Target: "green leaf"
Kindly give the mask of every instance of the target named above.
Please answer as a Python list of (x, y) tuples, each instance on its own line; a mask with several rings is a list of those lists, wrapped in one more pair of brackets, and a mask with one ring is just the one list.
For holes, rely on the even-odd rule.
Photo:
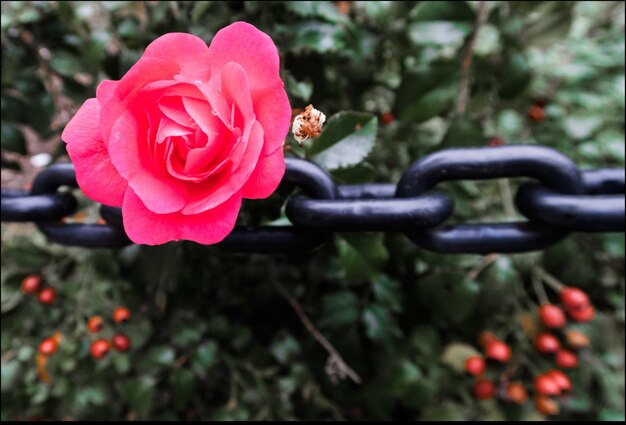
[(531, 79), (531, 69), (527, 59), (521, 52), (515, 52), (509, 56), (503, 67), (501, 67), (498, 74), (499, 92), (500, 95), (505, 98), (512, 98), (518, 95), (524, 91)]
[(421, 70), (407, 72), (402, 78), (402, 82), (398, 91), (395, 106), (396, 114), (400, 120), (418, 123), (426, 121), (447, 111), (456, 95), (458, 90), (458, 67), (452, 63), (438, 63)]
[(173, 348), (168, 346), (152, 347), (148, 353), (148, 360), (155, 365), (168, 366), (172, 365), (175, 359), (175, 352)]
[(155, 391), (156, 381), (153, 377), (144, 376), (129, 380), (123, 382), (121, 390), (123, 399), (128, 403), (130, 410), (136, 414), (141, 419), (146, 419), (151, 409)]
[(384, 265), (388, 259), (389, 255), (383, 243), (381, 234), (348, 234), (336, 237), (336, 242), (339, 252), (339, 257), (346, 279), (351, 282), (356, 282), (368, 279), (375, 275)]
[(218, 345), (213, 341), (208, 341), (198, 347), (193, 357), (192, 362), (192, 366), (193, 370), (198, 376), (202, 377), (206, 376), (207, 371), (214, 366), (217, 362)]
[(59, 51), (57, 52), (53, 52), (50, 61), (50, 65), (55, 71), (64, 76), (68, 77), (72, 77), (79, 72), (83, 71), (83, 65), (80, 58), (66, 51)]
[(18, 377), (20, 370), (20, 363), (15, 360), (11, 360), (13, 361), (2, 362), (2, 365), (0, 369), (0, 373), (1, 381), (0, 388), (3, 393), (12, 389), (14, 383)]
[(375, 144), (378, 124), (375, 116), (367, 113), (347, 112), (339, 112), (331, 117), (324, 126), (321, 135), (314, 140), (309, 150), (313, 160), (328, 170), (350, 167), (359, 163), (369, 154)]
[(189, 400), (194, 393), (196, 384), (193, 374), (189, 369), (181, 368), (175, 370), (171, 376), (171, 384), (173, 388), (174, 398), (175, 409), (180, 410), (184, 409)]
[(351, 291), (340, 291), (335, 293), (324, 296), (322, 300), (322, 311), (319, 323), (320, 327), (333, 328), (341, 328), (353, 325), (357, 321), (359, 309), (358, 299)]
[(22, 133), (14, 124), (7, 122), (2, 121), (0, 124), (1, 126), (1, 148), (8, 151), (13, 152), (24, 155), (27, 153), (26, 147), (26, 143), (24, 137)]
[(400, 285), (397, 281), (393, 280), (386, 275), (383, 274), (376, 280), (372, 283), (372, 291), (376, 300), (392, 311), (397, 313), (402, 311), (401, 303), (402, 297)]
[(446, 273), (433, 273), (422, 278), (418, 283), (418, 290), (424, 304), (432, 313), (436, 317), (450, 324), (459, 324), (472, 315), (475, 309), (480, 287), (476, 282), (460, 274)]
[(363, 311), (362, 317), (362, 321), (364, 325), (366, 334), (372, 341), (387, 342), (392, 339), (400, 337), (402, 333), (396, 321), (391, 314), (390, 311), (383, 306), (378, 304), (372, 304)]
[(465, 419), (460, 412), (461, 411), (460, 406), (451, 402), (446, 402), (442, 404), (437, 406), (430, 406), (426, 408), (424, 412), (420, 418), (421, 421), (461, 421)]
[(408, 30), (408, 37), (415, 45), (428, 45), (451, 46), (460, 47), (464, 39), (472, 31), (472, 24), (463, 22), (431, 21), (429, 22), (419, 22), (409, 25)]
[(283, 364), (287, 364), (291, 362), (295, 356), (299, 354), (300, 350), (300, 346), (297, 340), (291, 335), (287, 335), (286, 337), (277, 339), (271, 346), (270, 350), (279, 363)]
[(411, 20), (415, 22), (432, 21), (474, 21), (475, 19), (474, 12), (465, 1), (422, 1), (411, 11), (409, 16)]
[(481, 354), (474, 347), (467, 344), (459, 343), (452, 343), (445, 347), (444, 351), (441, 357), (441, 362), (458, 372), (463, 372), (466, 359), (471, 356)]

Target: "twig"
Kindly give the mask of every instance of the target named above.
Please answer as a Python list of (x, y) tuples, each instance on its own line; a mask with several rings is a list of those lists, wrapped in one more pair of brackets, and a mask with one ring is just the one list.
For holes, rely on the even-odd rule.
[(537, 296), (539, 300), (540, 305), (549, 304), (550, 302), (544, 287), (543, 286), (542, 278), (541, 273), (539, 268), (533, 269), (532, 281), (533, 287)]
[(539, 266), (535, 266), (534, 268), (541, 277), (543, 281), (547, 284), (556, 292), (560, 292), (565, 285), (560, 281), (556, 278), (550, 274), (543, 268)]
[(462, 62), (460, 79), (459, 90), (456, 105), (456, 114), (460, 116), (464, 115), (466, 109), (468, 97), (470, 72), (473, 56), (474, 47), (477, 35), (481, 26), (484, 22), (486, 17), (486, 1), (480, 1), (475, 23), (475, 27), (470, 36), (466, 52)]
[(476, 265), (469, 271), (468, 276), (470, 279), (475, 280), (481, 272), (494, 262), (499, 256), (498, 254), (490, 254), (484, 257), (482, 261)]
[(286, 299), (305, 327), (308, 331), (323, 347), (330, 354), (326, 367), (327, 371), (336, 372), (341, 377), (346, 376), (359, 385), (362, 381), (358, 374), (351, 368), (346, 363), (334, 347), (319, 331), (307, 316), (302, 307), (296, 299), (292, 297), (284, 287), (272, 278), (272, 283), (282, 297)]
[(517, 215), (513, 200), (513, 196), (512, 193), (509, 179), (499, 179), (498, 182), (502, 201), (505, 212), (508, 218), (515, 218)]

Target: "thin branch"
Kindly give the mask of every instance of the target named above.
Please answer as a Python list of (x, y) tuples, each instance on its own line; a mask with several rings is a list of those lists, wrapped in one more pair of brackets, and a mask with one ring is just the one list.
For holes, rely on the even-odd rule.
[(469, 82), (471, 66), (473, 58), (474, 47), (479, 30), (486, 18), (486, 1), (482, 0), (479, 4), (474, 29), (469, 38), (466, 52), (462, 62), (460, 79), (459, 90), (456, 105), (456, 114), (460, 116), (464, 115), (466, 109), (469, 92)]
[(338, 373), (340, 377), (346, 376), (359, 385), (362, 381), (358, 374), (346, 363), (338, 352), (334, 347), (320, 332), (307, 316), (302, 307), (296, 299), (292, 297), (284, 287), (273, 278), (272, 283), (282, 297), (286, 299), (305, 327), (308, 331), (323, 347), (330, 354), (326, 367), (327, 371), (333, 371)]
[(490, 254), (482, 258), (484, 259), (475, 266), (468, 272), (468, 277), (473, 280), (475, 280), (481, 272), (489, 266), (495, 261), (496, 261), (499, 256), (498, 254)]

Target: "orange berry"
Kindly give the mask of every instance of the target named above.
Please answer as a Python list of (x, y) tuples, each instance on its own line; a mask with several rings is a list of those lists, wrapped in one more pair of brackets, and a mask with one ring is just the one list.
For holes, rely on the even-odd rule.
[(92, 333), (96, 333), (100, 332), (103, 326), (103, 320), (101, 316), (93, 316), (89, 318), (87, 322), (87, 326), (88, 330)]
[(559, 413), (559, 407), (557, 403), (553, 400), (546, 396), (539, 395), (535, 397), (535, 407), (538, 412), (544, 415), (548, 416), (555, 415)]
[(54, 338), (45, 338), (40, 344), (38, 349), (39, 353), (45, 356), (49, 356), (53, 354), (57, 349), (59, 344), (58, 343)]
[(90, 348), (90, 352), (91, 356), (95, 359), (100, 359), (104, 357), (108, 352), (110, 348), (110, 343), (103, 339), (96, 339), (92, 344)]
[(568, 369), (577, 367), (578, 363), (578, 359), (577, 355), (569, 351), (565, 350), (559, 350), (555, 355), (555, 362), (559, 367)]
[(125, 307), (119, 307), (114, 310), (113, 315), (113, 319), (115, 323), (119, 324), (126, 321), (130, 319), (131, 315), (130, 311)]
[(495, 341), (499, 341), (499, 340), (496, 336), (496, 335), (491, 332), (487, 331), (484, 331), (479, 334), (478, 339), (478, 343), (480, 347), (484, 350), (490, 342)]
[(520, 404), (525, 403), (528, 398), (528, 393), (525, 387), (522, 383), (518, 382), (511, 382), (506, 388), (506, 392), (508, 399), (515, 403)]
[(541, 121), (545, 119), (545, 110), (541, 107), (534, 105), (532, 105), (528, 110), (528, 118), (532, 121), (537, 122)]
[(491, 341), (487, 346), (485, 351), (487, 358), (501, 362), (506, 363), (511, 359), (512, 353), (510, 347), (502, 341)]
[(583, 333), (578, 331), (573, 330), (569, 330), (565, 332), (565, 338), (569, 347), (576, 350), (582, 349), (587, 347), (590, 345), (590, 341), (588, 337)]

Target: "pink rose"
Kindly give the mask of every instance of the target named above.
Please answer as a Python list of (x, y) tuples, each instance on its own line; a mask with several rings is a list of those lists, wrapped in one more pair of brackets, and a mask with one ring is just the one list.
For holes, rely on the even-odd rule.
[(233, 228), (243, 199), (267, 198), (276, 189), (285, 171), (282, 145), (290, 126), (291, 108), (280, 77), (278, 52), (270, 37), (250, 24), (237, 22), (218, 32), (209, 47), (198, 37), (183, 33), (166, 34), (153, 41), (136, 64), (118, 81), (104, 80), (97, 88), (96, 98), (88, 99), (65, 128), (62, 137), (75, 167), (78, 184), (87, 196), (103, 204), (122, 207), (124, 229), (134, 243), (154, 245), (184, 239), (210, 245), (226, 238)]

